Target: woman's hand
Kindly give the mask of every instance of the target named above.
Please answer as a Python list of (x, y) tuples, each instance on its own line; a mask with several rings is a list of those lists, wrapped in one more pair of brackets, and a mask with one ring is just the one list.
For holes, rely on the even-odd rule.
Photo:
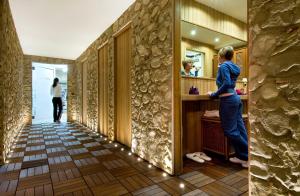
[(210, 91), (206, 93), (208, 94), (206, 95), (210, 96), (212, 96), (210, 95), (214, 92)]

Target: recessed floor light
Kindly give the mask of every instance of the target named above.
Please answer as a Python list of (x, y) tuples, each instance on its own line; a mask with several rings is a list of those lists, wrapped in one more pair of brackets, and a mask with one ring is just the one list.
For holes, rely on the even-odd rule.
[(185, 186), (183, 183), (180, 183), (179, 187), (183, 189)]
[(215, 42), (219, 42), (220, 40), (220, 38), (215, 38), (214, 40)]

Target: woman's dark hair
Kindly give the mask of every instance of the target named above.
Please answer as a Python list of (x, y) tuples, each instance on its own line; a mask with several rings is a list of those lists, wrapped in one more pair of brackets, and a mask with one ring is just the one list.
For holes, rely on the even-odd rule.
[(52, 86), (53, 88), (56, 87), (59, 81), (58, 77), (57, 79), (56, 77), (53, 81), (53, 85)]

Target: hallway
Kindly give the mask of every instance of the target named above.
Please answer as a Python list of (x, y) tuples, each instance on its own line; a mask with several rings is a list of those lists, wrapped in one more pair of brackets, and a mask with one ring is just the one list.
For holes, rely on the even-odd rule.
[(184, 174), (178, 177), (172, 177), (167, 175), (162, 171), (133, 155), (123, 146), (117, 143), (113, 143), (106, 138), (86, 128), (74, 123), (64, 123), (60, 124), (37, 124), (25, 127), (20, 133), (18, 140), (14, 145), (13, 152), (9, 155), (8, 162), (0, 168), (0, 195), (44, 195), (190, 195), (248, 195), (248, 171), (233, 165), (221, 163), (214, 159), (211, 163), (199, 164), (189, 162), (184, 169)]

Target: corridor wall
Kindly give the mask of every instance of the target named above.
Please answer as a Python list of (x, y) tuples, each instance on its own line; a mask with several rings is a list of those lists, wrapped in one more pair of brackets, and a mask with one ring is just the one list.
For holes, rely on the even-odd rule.
[[(173, 10), (171, 0), (137, 0), (134, 4), (129, 7), (116, 22), (115, 22), (95, 41), (90, 46), (76, 61), (76, 65), (71, 78), (74, 79), (73, 83), (81, 84), (81, 76), (80, 67), (83, 62), (88, 62), (88, 79), (87, 84), (88, 94), (87, 125), (94, 130), (98, 130), (98, 78), (98, 50), (106, 41), (108, 45), (109, 98), (109, 113), (108, 136), (111, 140), (115, 138), (114, 121), (114, 91), (115, 87), (114, 82), (114, 35), (127, 25), (130, 25), (132, 29), (132, 54), (131, 79), (132, 99), (131, 103), (132, 113), (132, 151), (146, 160), (170, 173), (173, 173), (172, 150), (172, 60), (173, 56), (172, 35), (173, 28), (172, 17)], [(75, 91), (70, 93), (76, 94), (77, 105), (81, 105), (81, 92)], [(73, 109), (72, 113), (77, 114), (73, 117), (78, 121), (80, 114), (79, 107)]]
[(23, 54), (14, 24), (8, 0), (2, 0), (0, 3), (0, 90), (0, 153), (0, 165), (4, 163), (5, 158), (8, 154), (12, 145), (13, 141), (18, 133), (25, 124), (24, 95), (24, 83), (23, 78), (24, 74), (23, 63)]
[(250, 94), (249, 106), (250, 112), (251, 133), (250, 137), (251, 141), (251, 149), (250, 147), (251, 158), (250, 173), (251, 171), (250, 188), (252, 195), (300, 195), (300, 122), (300, 87), (299, 83), (300, 73), (300, 44), (299, 40), (300, 26), (300, 1), (271, 1), (249, 0), (249, 48), (250, 82), (249, 86)]

